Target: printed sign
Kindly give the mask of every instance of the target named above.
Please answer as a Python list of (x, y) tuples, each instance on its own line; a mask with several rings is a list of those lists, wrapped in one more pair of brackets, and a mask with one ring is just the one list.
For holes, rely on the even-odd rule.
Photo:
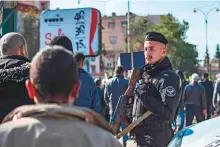
[[(134, 68), (141, 68), (144, 64), (145, 66), (145, 61), (144, 52), (142, 51), (140, 52), (133, 52), (133, 58)], [(132, 70), (131, 55), (131, 53), (121, 53), (120, 56), (120, 65), (122, 65), (123, 66), (125, 70)]]
[(101, 48), (101, 16), (100, 12), (96, 9), (92, 8), (78, 8), (76, 9), (68, 9), (52, 10), (48, 10), (42, 13), (40, 17), (40, 47), (41, 49), (48, 45), (52, 39), (53, 37), (63, 35), (67, 36), (72, 41), (73, 49), (74, 52), (80, 52), (87, 56), (94, 56), (98, 54)]

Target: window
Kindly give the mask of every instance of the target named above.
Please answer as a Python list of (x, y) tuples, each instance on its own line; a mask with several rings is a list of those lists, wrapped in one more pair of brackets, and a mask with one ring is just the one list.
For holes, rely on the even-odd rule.
[(127, 21), (122, 21), (121, 23), (121, 27), (124, 28), (128, 27), (127, 26)]
[(96, 67), (95, 66), (91, 66), (91, 73), (95, 73), (96, 71)]
[(108, 22), (108, 28), (112, 28), (111, 29), (115, 28), (115, 22)]
[(93, 63), (95, 61), (95, 57), (92, 57), (91, 60)]
[(115, 36), (111, 36), (110, 39), (110, 43), (112, 44), (116, 44), (117, 42), (117, 37)]
[(111, 63), (107, 63), (106, 65), (108, 68), (112, 67), (112, 64)]

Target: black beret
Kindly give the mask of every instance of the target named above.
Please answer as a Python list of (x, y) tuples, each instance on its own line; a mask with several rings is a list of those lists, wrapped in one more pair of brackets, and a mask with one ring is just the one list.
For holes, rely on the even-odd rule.
[(166, 45), (168, 44), (168, 41), (163, 34), (156, 32), (147, 32), (146, 34), (145, 41), (155, 41), (160, 42)]

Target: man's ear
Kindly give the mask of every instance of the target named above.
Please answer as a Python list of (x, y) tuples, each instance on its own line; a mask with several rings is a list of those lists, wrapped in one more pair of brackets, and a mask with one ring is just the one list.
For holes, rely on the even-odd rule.
[(77, 98), (79, 93), (81, 83), (78, 81), (74, 84), (74, 85), (70, 94), (71, 97), (73, 98)]
[(25, 83), (27, 91), (28, 91), (28, 94), (30, 99), (34, 99), (36, 96), (36, 91), (33, 84), (32, 84), (30, 80), (26, 80), (26, 83)]
[(167, 48), (163, 48), (162, 50), (162, 54), (165, 55), (167, 54)]
[(25, 45), (22, 45), (21, 49), (20, 47), (20, 55), (25, 56), (26, 56)]

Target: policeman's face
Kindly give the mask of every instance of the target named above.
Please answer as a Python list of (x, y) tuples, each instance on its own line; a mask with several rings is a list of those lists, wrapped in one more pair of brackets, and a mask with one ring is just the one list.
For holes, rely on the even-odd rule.
[(157, 62), (166, 56), (167, 50), (165, 45), (159, 42), (153, 41), (145, 41), (144, 47), (145, 51), (144, 49), (145, 55), (145, 60), (147, 64), (153, 64)]

